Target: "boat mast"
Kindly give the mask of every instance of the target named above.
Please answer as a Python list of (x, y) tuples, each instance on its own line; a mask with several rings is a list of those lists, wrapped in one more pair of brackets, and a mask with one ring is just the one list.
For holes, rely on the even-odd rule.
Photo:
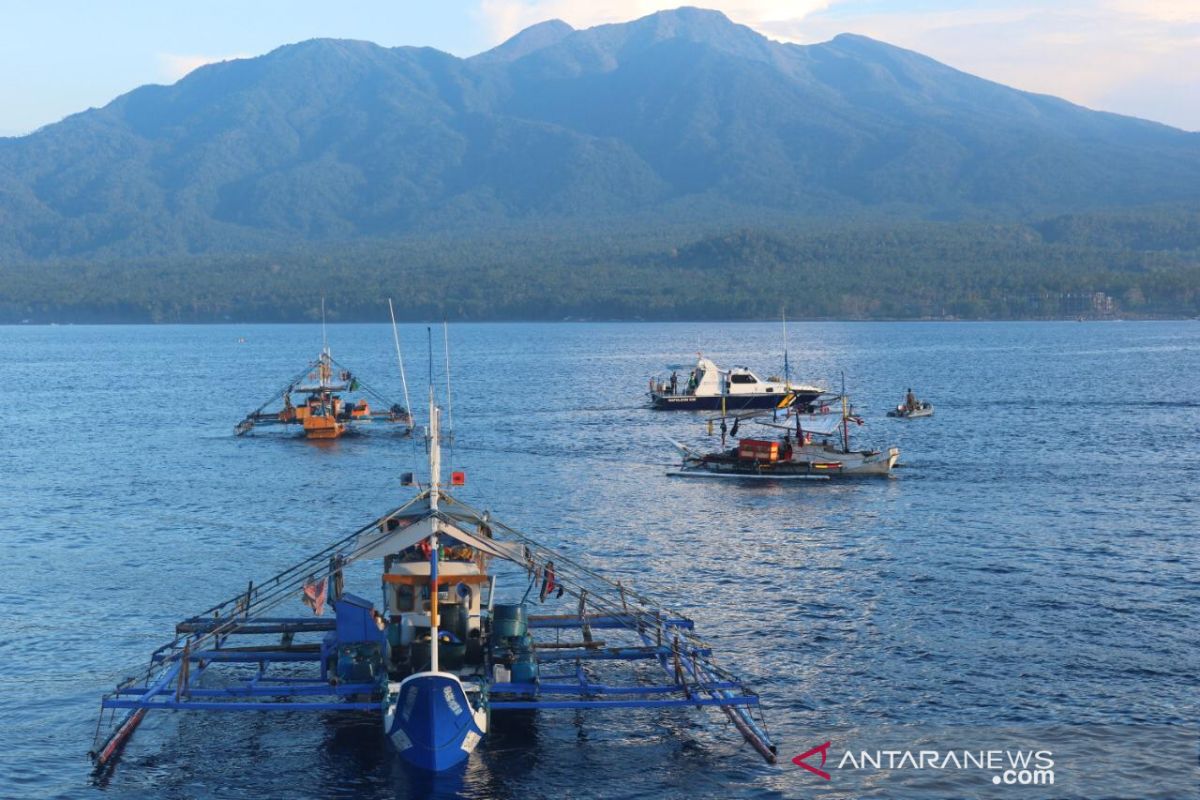
[(842, 390), (841, 393), (842, 415), (843, 441), (843, 453), (849, 453), (848, 425), (849, 417), (849, 411), (845, 388), (845, 384), (844, 371), (841, 375)]
[(781, 313), (783, 326), (784, 368), (785, 387), (790, 390), (790, 369), (788, 355), (788, 341), (786, 319), (786, 306)]
[(388, 301), (393, 331), (393, 335), (399, 366), (405, 402), (405, 412), (409, 414), (410, 424), (410, 429), (412, 425), (412, 407), (410, 402), (404, 367), (393, 306), (391, 297)]
[(328, 346), (326, 324), (325, 298), (322, 294), (321, 301), (322, 343), (322, 350), (318, 372), (323, 404), (327, 402), (325, 391), (331, 382), (332, 378), (331, 354)]
[[(436, 515), (431, 520), (433, 527), (429, 540), (431, 550), (430, 555), (430, 631), (431, 635), (430, 668), (432, 672), (439, 672), (438, 650), (439, 646), (438, 575), (439, 550)], [(441, 484), (440, 477), (441, 463), (439, 433), (440, 410), (434, 403), (434, 389), (431, 381), (429, 389), (429, 401), (430, 417), (428, 437), (430, 482), (429, 497), (429, 505), (432, 512), (437, 510)]]
[(327, 338), (326, 321), (325, 298), (322, 294), (321, 301), (322, 340), (322, 351), (325, 355), (329, 355), (329, 351)]
[(453, 407), (451, 386), (450, 379), (450, 354), (448, 336), (448, 323), (444, 319), (443, 324), (446, 382), (447, 387), (448, 421), (448, 427), (451, 449), (453, 449), (454, 440), (453, 437)]
[(429, 423), (428, 442), (430, 481), (430, 506), (432, 510), (437, 510), (441, 483), (440, 476), (441, 465), (440, 442), (440, 409), (435, 405), (433, 388), (431, 384), (429, 391), (430, 425)]

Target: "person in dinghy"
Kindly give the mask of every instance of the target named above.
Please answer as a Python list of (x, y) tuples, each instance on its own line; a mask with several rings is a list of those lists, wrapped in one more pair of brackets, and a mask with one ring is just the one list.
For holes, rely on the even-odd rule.
[(914, 418), (931, 416), (933, 412), (933, 405), (926, 401), (919, 401), (910, 386), (907, 390), (904, 402), (898, 405), (887, 413), (887, 416), (895, 418)]

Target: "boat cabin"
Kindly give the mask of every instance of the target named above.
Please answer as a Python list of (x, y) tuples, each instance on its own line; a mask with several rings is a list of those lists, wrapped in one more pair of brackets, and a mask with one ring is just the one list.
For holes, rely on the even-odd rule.
[(691, 373), (686, 385), (686, 393), (699, 396), (744, 395), (769, 394), (775, 393), (782, 394), (788, 390), (786, 384), (780, 381), (762, 379), (745, 367), (734, 367), (724, 371), (708, 358), (700, 358)]
[(389, 518), (382, 525), (385, 537), (400, 531), (400, 537), (389, 537), (406, 546), (384, 558), (381, 623), (384, 627), (386, 643), (384, 658), (388, 673), (394, 680), (429, 669), (432, 643), (432, 622), (436, 613), (439, 636), (438, 655), (442, 670), (472, 672), (483, 663), (483, 610), (487, 605), (485, 592), (490, 590), (490, 577), (486, 567), (491, 554), (471, 544), (475, 537), (448, 525), (440, 525), (436, 599), (432, 594), (431, 564), (427, 525), (413, 525), (412, 536), (404, 536), (403, 531), (412, 521), (404, 518)]

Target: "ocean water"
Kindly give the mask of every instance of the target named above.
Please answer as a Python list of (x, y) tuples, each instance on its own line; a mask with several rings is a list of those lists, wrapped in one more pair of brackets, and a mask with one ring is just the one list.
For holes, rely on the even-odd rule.
[[(668, 478), (672, 439), (713, 447), (699, 416), (646, 409), (646, 379), (701, 352), (720, 362), (778, 373), (782, 347), (779, 324), (465, 324), (451, 327), (453, 449), (446, 460), (469, 475), (462, 499), (693, 617), (719, 658), (759, 691), (781, 763), (766, 766), (715, 711), (546, 713), (500, 722), (462, 771), (435, 777), (413, 773), (391, 752), (370, 716), (151, 713), (110, 775), (94, 779), (88, 759), (101, 694), (172, 636), (173, 625), (324, 546), (410, 496), (398, 475), (422, 467), (423, 447), (381, 428), (322, 446), (279, 434), (234, 438), (232, 426), (317, 354), (321, 331), (306, 326), (0, 327), (6, 423), (0, 436), (0, 534), (5, 578), (0, 584), (0, 797), (224, 798), (961, 797), (1196, 797), (1200, 576), (1200, 322), (790, 324), (792, 378), (847, 385), (866, 424), (854, 432), (861, 446), (900, 446), (902, 466), (893, 478), (822, 484), (746, 484)], [(1052, 748), (1057, 788), (993, 785), (994, 770), (835, 770), (829, 782), (789, 760), (827, 740), (832, 756), (869, 749)], [(330, 326), (333, 354), (378, 390), (402, 397), (387, 325)], [(423, 410), (430, 370), (424, 326), (401, 326), (413, 405)], [(938, 408), (933, 419), (902, 421), (884, 418), (909, 385)], [(433, 372), (444, 395), (442, 341), (435, 328)]]

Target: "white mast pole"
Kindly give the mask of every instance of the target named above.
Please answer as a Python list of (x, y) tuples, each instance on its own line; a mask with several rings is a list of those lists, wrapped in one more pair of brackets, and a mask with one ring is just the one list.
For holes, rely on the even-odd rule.
[(433, 510), (437, 510), (441, 484), (440, 429), (440, 410), (434, 403), (434, 393), (432, 385), (429, 390), (430, 396), (429, 457), (430, 483), (430, 505)]
[(326, 324), (325, 297), (322, 294), (321, 301), (322, 336), (323, 342), (323, 351), (328, 353), (328, 349)]
[(849, 453), (848, 423), (849, 419), (849, 406), (846, 394), (844, 372), (841, 373), (842, 388), (841, 396), (842, 410), (843, 446), (843, 453)]
[(325, 302), (325, 295), (321, 296), (322, 344), (321, 365), (319, 369), (319, 384), (323, 390), (332, 379), (332, 368), (329, 362), (331, 357), (327, 340)]
[(405, 404), (405, 411), (412, 417), (412, 407), (410, 401), (400, 344), (394, 310), (391, 297), (388, 301), (393, 331), (393, 335), (402, 382)]
[[(447, 389), (448, 417), (448, 427), (451, 437), (453, 437), (453, 408), (450, 378), (450, 355), (448, 339), (448, 323), (444, 319), (443, 323), (445, 358), (446, 381)], [(453, 449), (453, 438), (449, 440)]]
[[(439, 648), (438, 571), (438, 542), (437, 529), (438, 521), (436, 515), (431, 517), (432, 531), (429, 541), (431, 545), (430, 563), (431, 567), (430, 590), (431, 672), (439, 672), (438, 652)], [(440, 488), (440, 457), (439, 424), (440, 410), (435, 404), (432, 384), (429, 390), (430, 423), (429, 428), (429, 457), (430, 483), (429, 504), (432, 511), (437, 511)]]

